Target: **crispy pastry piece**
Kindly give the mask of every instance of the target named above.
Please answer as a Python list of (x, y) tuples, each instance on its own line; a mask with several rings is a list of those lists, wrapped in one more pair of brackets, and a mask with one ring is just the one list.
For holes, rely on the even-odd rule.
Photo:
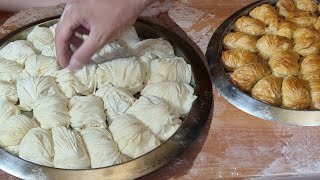
[(311, 104), (310, 108), (313, 109), (320, 109), (320, 80), (314, 80), (316, 81), (309, 82), (309, 86), (311, 99)]
[(276, 53), (274, 52), (285, 51), (291, 51), (293, 47), (293, 46), (290, 40), (287, 38), (281, 36), (273, 35), (266, 35), (262, 37), (257, 41), (257, 48), (260, 54), (264, 59), (269, 60), (272, 54)]
[(223, 51), (222, 54), (222, 62), (226, 70), (231, 72), (240, 67), (246, 64), (251, 63), (255, 63), (259, 61), (259, 60), (258, 56), (250, 51), (241, 49), (230, 49), (232, 50)]
[(251, 64), (247, 64), (235, 70), (231, 75), (231, 79), (236, 86), (240, 89), (245, 92), (250, 92), (253, 87), (257, 81), (258, 81), (264, 77), (271, 74), (270, 70), (267, 65), (260, 63), (249, 63)]
[(247, 16), (243, 16), (236, 21), (235, 26), (235, 30), (241, 32), (246, 33), (250, 35), (257, 36), (262, 36), (265, 32), (266, 25), (261, 21)]
[(254, 98), (262, 101), (272, 105), (279, 106), (281, 105), (281, 101), (282, 101), (281, 97), (282, 93), (281, 89), (282, 83), (282, 78), (277, 77), (273, 75), (268, 75), (270, 76), (267, 76), (258, 81), (252, 90), (252, 95)]
[(295, 30), (296, 30), (298, 26), (296, 24), (286, 20), (280, 19), (278, 19), (275, 21), (270, 22), (270, 23), (267, 29), (266, 30), (266, 34), (271, 34), (285, 37), (289, 39), (291, 39), (293, 38), (293, 34)]
[(297, 24), (298, 25), (302, 27), (306, 27), (313, 28), (313, 26), (315, 23), (317, 19), (317, 18), (313, 13), (307, 12), (296, 12), (296, 14), (292, 17), (287, 19), (290, 21)]
[[(320, 32), (320, 17), (318, 17), (314, 25), (314, 29), (318, 32)], [(319, 7), (320, 7), (320, 6), (319, 5)]]
[(250, 16), (263, 22), (266, 24), (269, 24), (272, 20), (277, 19), (277, 12), (275, 8), (272, 5), (268, 4), (264, 4), (262, 5), (257, 7), (252, 10), (249, 14)]
[(295, 76), (296, 76), (299, 74), (299, 70), (300, 66), (298, 60), (299, 60), (299, 56), (297, 53), (288, 51), (281, 51), (283, 52), (278, 52), (271, 56), (271, 58), (268, 63), (271, 70), (274, 75), (278, 77)]
[(294, 0), (279, 0), (276, 5), (278, 9), (279, 14), (282, 16), (286, 18), (290, 18), (294, 16), (297, 10), (297, 9), (294, 2), (292, 1)]
[(286, 108), (293, 109), (305, 109), (309, 107), (311, 103), (311, 101), (307, 86), (305, 81), (297, 77), (296, 77), (290, 76), (292, 77), (284, 78), (282, 85), (282, 106)]
[(240, 32), (234, 32), (236, 33), (231, 33), (227, 34), (224, 38), (224, 44), (227, 49), (233, 49), (235, 48), (248, 50), (255, 53), (257, 52), (256, 46), (257, 38), (254, 36), (248, 35), (244, 33)]
[(310, 12), (314, 12), (313, 13), (317, 11), (318, 7), (316, 2), (313, 0), (293, 0), (298, 10)]
[(311, 82), (311, 81), (320, 80), (320, 55), (310, 55), (308, 56), (302, 60), (301, 64), (300, 73), (300, 77), (305, 80)]
[(294, 37), (294, 50), (303, 56), (307, 56), (313, 54), (319, 54), (320, 52), (320, 34), (314, 30), (309, 28), (300, 27), (294, 31), (293, 39)]

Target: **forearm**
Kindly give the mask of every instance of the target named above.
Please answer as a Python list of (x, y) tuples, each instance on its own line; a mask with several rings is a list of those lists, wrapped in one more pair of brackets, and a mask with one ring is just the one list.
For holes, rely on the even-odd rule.
[(63, 3), (70, 1), (71, 0), (0, 0), (0, 10), (3, 11), (8, 11), (12, 12), (17, 11), (28, 8), (35, 7), (44, 7), (57, 5)]

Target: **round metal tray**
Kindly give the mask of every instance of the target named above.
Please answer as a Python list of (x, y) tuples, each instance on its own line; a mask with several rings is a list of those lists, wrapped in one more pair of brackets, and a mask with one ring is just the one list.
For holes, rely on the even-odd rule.
[(243, 8), (232, 15), (221, 24), (212, 37), (207, 48), (206, 57), (209, 64), (210, 72), (212, 77), (212, 81), (217, 90), (232, 104), (238, 108), (254, 116), (264, 119), (291, 125), (312, 126), (320, 126), (320, 111), (312, 110), (291, 110), (273, 106), (260, 101), (253, 98), (247, 94), (240, 91), (230, 80), (222, 65), (220, 60), (223, 47), (223, 40), (224, 36), (232, 30), (234, 26), (235, 21), (244, 15), (248, 15), (251, 10), (257, 6), (267, 3), (275, 5), (278, 0), (260, 0), (249, 5)]
[[(141, 39), (152, 38), (163, 38), (169, 41), (173, 46), (177, 55), (185, 58), (188, 63), (191, 64), (194, 77), (195, 93), (198, 97), (193, 104), (191, 110), (184, 120), (181, 126), (174, 135), (156, 149), (138, 158), (132, 160), (128, 162), (108, 167), (95, 169), (71, 170), (47, 167), (39, 165), (26, 161), (7, 152), (0, 148), (0, 169), (20, 178), (25, 179), (58, 179), (56, 180), (66, 179), (132, 179), (140, 177), (154, 171), (163, 166), (180, 154), (193, 142), (199, 134), (209, 116), (213, 100), (212, 95), (212, 87), (209, 73), (201, 56), (194, 48), (183, 39), (173, 32), (161, 26), (146, 20), (138, 20), (135, 25), (137, 32)], [(9, 42), (19, 39), (25, 39), (27, 35), (35, 25), (48, 26), (52, 25), (58, 21), (59, 17), (51, 17), (25, 26), (9, 34), (0, 40), (0, 49)]]

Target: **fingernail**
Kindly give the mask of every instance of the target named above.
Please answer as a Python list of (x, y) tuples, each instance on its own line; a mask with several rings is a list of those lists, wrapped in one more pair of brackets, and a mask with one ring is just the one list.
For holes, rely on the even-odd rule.
[(77, 71), (78, 70), (82, 69), (83, 65), (80, 63), (79, 62), (77, 59), (71, 59), (70, 63), (68, 67), (68, 69)]

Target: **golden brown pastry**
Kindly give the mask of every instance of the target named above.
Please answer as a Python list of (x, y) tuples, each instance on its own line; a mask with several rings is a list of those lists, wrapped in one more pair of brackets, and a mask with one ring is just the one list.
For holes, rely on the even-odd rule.
[(311, 102), (311, 101), (307, 86), (305, 81), (297, 77), (296, 77), (290, 76), (292, 77), (284, 78), (282, 85), (282, 106), (286, 108), (293, 109), (305, 109), (309, 107)]
[(252, 90), (252, 95), (254, 98), (262, 101), (272, 105), (279, 106), (281, 105), (282, 101), (281, 97), (282, 93), (281, 89), (282, 83), (282, 78), (277, 77), (273, 75), (268, 75), (270, 76), (267, 76), (258, 81)]
[(314, 25), (314, 29), (318, 32), (320, 32), (320, 17), (318, 17)]
[(271, 56), (271, 57), (268, 63), (271, 70), (274, 75), (278, 77), (296, 76), (299, 74), (299, 70), (300, 66), (298, 60), (299, 60), (299, 56), (297, 53), (288, 51), (281, 51), (283, 52), (278, 52)]
[(320, 34), (316, 31), (312, 29), (303, 27), (300, 27), (294, 31), (293, 37), (294, 39), (294, 50), (303, 56), (307, 56), (313, 54), (319, 54), (320, 52)]
[(233, 71), (238, 68), (246, 64), (251, 63), (255, 63), (259, 61), (259, 60), (258, 56), (250, 51), (241, 49), (230, 49), (232, 50), (223, 51), (222, 54), (222, 61), (223, 65), (227, 71)]
[(273, 35), (266, 35), (262, 37), (257, 41), (257, 45), (256, 45), (260, 55), (265, 59), (268, 60), (270, 59), (271, 55), (275, 53), (275, 52), (284, 51), (291, 51), (293, 47), (293, 46), (290, 40), (287, 38), (281, 36)]
[(279, 0), (276, 5), (278, 9), (279, 14), (284, 17), (289, 18), (293, 17), (295, 14), (297, 10), (295, 3), (294, 4), (293, 0)]
[(241, 90), (245, 92), (250, 92), (253, 87), (257, 81), (258, 81), (264, 77), (271, 74), (270, 70), (267, 65), (260, 63), (250, 63), (245, 65), (235, 70), (231, 75), (231, 79), (236, 86)]
[(317, 11), (318, 7), (317, 3), (313, 0), (293, 0), (298, 10), (310, 12), (315, 12)]
[(271, 34), (285, 37), (289, 39), (291, 39), (293, 38), (293, 34), (295, 30), (296, 30), (298, 26), (294, 23), (281, 19), (278, 19), (278, 20), (270, 22), (270, 23), (266, 31), (267, 34)]
[(264, 4), (262, 5), (257, 7), (252, 10), (249, 14), (250, 16), (263, 22), (266, 24), (269, 24), (272, 20), (277, 19), (277, 12), (275, 8), (272, 5), (268, 4)]
[(320, 80), (316, 80), (316, 81), (309, 82), (309, 86), (311, 99), (311, 104), (310, 108), (313, 109), (320, 109)]
[(320, 55), (310, 55), (308, 56), (302, 60), (300, 70), (300, 77), (305, 80), (309, 82), (317, 80), (320, 80)]
[(313, 28), (313, 26), (315, 23), (317, 19), (317, 17), (313, 14), (309, 12), (296, 12), (296, 14), (292, 17), (287, 19), (290, 21), (297, 24), (298, 25), (302, 27), (306, 27)]
[(266, 25), (261, 21), (247, 16), (243, 16), (236, 21), (235, 26), (235, 30), (241, 32), (249, 34), (255, 36), (262, 36), (265, 32)]
[(231, 33), (227, 34), (224, 38), (224, 46), (228, 49), (233, 49), (235, 48), (248, 50), (255, 53), (257, 52), (256, 46), (257, 38), (254, 36), (248, 35), (244, 33), (240, 32), (234, 32), (236, 33)]

